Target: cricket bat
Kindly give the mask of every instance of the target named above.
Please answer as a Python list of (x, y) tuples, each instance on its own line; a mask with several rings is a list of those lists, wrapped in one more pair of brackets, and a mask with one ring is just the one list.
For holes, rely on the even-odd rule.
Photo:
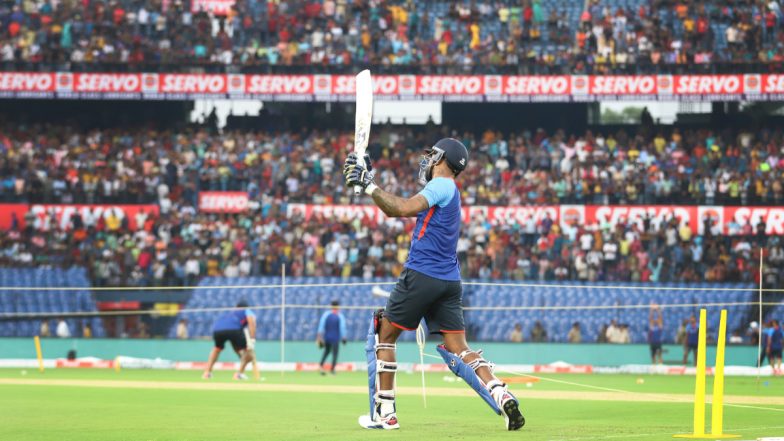
[[(255, 348), (253, 349), (248, 348), (247, 350), (248, 354), (251, 358), (252, 367), (255, 380), (260, 380), (260, 373), (258, 369)], [(249, 331), (247, 327), (243, 328), (246, 339), (246, 341), (250, 341), (251, 337)]]
[[(356, 77), (356, 99), (355, 122), (355, 128), (354, 151), (357, 155), (357, 160), (359, 165), (364, 166), (364, 156), (369, 140), (370, 130), (372, 122), (373, 96), (372, 80), (370, 71), (366, 69), (360, 72)], [(354, 191), (355, 195), (361, 194), (362, 190), (361, 186), (355, 186)]]
[(390, 292), (388, 291), (383, 290), (382, 288), (378, 286), (373, 286), (372, 291), (371, 290), (373, 297), (382, 298), (389, 298), (390, 296)]

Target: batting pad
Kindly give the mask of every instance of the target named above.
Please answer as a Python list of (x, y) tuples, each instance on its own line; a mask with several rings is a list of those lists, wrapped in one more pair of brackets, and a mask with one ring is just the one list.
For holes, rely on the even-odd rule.
[(454, 374), (461, 378), (476, 391), (489, 406), (494, 410), (496, 414), (501, 415), (502, 412), (482, 381), (477, 375), (473, 368), (469, 366), (457, 355), (447, 350), (443, 345), (438, 345), (437, 350), (442, 357), (449, 368)]
[(365, 349), (367, 360), (368, 383), (369, 393), (369, 414), (371, 417), (374, 415), (375, 407), (376, 380), (377, 376), (377, 366), (376, 345), (377, 341), (376, 326), (376, 313), (370, 321)]

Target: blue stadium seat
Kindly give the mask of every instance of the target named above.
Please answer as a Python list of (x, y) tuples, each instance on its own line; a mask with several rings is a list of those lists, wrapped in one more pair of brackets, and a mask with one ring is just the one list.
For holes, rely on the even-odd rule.
[[(85, 269), (81, 268), (62, 269), (58, 268), (0, 268), (0, 313), (48, 313), (52, 314), (72, 312), (90, 312), (98, 310), (90, 293), (90, 283)], [(38, 333), (41, 322), (23, 321), (0, 322), (0, 337), (28, 337)], [(68, 319), (68, 324), (73, 334), (84, 321), (90, 321), (95, 338), (106, 335), (99, 319)], [(37, 287), (56, 288), (61, 287), (76, 288), (83, 287), (83, 290), (10, 291), (2, 287)], [(53, 333), (55, 323), (50, 324)]]

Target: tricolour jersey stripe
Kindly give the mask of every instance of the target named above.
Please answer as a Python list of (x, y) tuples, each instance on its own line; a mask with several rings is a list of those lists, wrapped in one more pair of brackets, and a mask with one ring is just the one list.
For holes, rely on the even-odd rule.
[(424, 235), (428, 224), (435, 211), (436, 207), (437, 206), (432, 206), (423, 221), (423, 223), (419, 233), (417, 239), (421, 239)]

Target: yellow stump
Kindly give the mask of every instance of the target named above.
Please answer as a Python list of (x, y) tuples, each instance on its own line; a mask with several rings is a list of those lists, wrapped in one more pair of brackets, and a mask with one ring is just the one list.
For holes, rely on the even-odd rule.
[(696, 374), (695, 397), (693, 421), (693, 433), (673, 435), (677, 438), (710, 439), (737, 438), (741, 435), (722, 434), (723, 413), (724, 356), (726, 332), (726, 310), (721, 310), (720, 325), (717, 345), (716, 362), (714, 369), (714, 387), (712, 409), (711, 434), (705, 434), (706, 347), (707, 329), (706, 320), (707, 311), (701, 308), (699, 320), (698, 347)]
[(39, 336), (35, 336), (34, 339), (35, 346), (36, 350), (37, 358), (39, 368), (39, 372), (43, 373), (44, 371), (44, 366), (42, 354), (42, 350)]
[(113, 365), (115, 372), (119, 373), (121, 370), (120, 358), (121, 357), (117, 356), (114, 361)]
[(722, 309), (721, 314), (719, 332), (717, 339), (717, 343), (716, 362), (714, 370), (714, 385), (712, 401), (711, 438), (715, 439), (740, 437), (740, 435), (723, 434), (723, 405), (724, 383), (724, 367), (727, 311)]

